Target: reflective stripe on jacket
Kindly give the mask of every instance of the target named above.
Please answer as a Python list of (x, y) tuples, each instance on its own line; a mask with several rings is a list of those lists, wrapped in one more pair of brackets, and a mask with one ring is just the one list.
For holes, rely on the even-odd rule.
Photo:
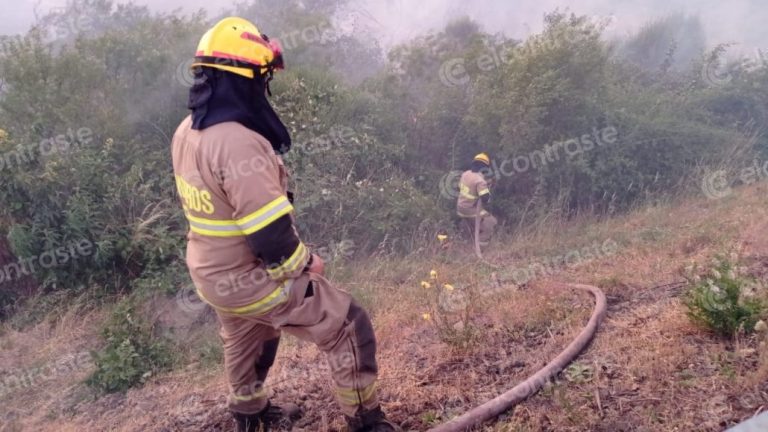
[(279, 253), (286, 255), (278, 263), (268, 268), (255, 254), (246, 237), (267, 229), (276, 221), (286, 216), (291, 217), (294, 209), (287, 196), (287, 174), (283, 162), (266, 139), (257, 133), (235, 122), (220, 123), (200, 131), (192, 129), (191, 117), (187, 117), (178, 128), (172, 143), (173, 165), (177, 189), (189, 227), (187, 250), (187, 264), (200, 296), (215, 308), (224, 311), (246, 311), (250, 313), (264, 313), (284, 302), (286, 281), (301, 276), (310, 256), (307, 247), (299, 241), (295, 249)]
[(463, 173), (459, 182), (459, 196), (457, 202), (457, 212), (460, 217), (470, 218), (475, 217), (477, 208), (477, 202), (479, 198), (490, 193), (487, 182), (482, 174), (468, 170)]

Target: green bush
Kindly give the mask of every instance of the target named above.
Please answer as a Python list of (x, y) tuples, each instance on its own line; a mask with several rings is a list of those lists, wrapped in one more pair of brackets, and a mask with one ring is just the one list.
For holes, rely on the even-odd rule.
[(118, 305), (102, 331), (102, 335), (106, 341), (106, 346), (99, 351), (92, 353), (96, 367), (95, 372), (88, 378), (87, 383), (98, 390), (109, 393), (124, 391), (132, 387), (143, 383), (150, 377), (159, 372), (169, 370), (173, 363), (173, 358), (168, 341), (158, 337), (153, 332), (152, 325), (143, 318), (141, 313), (138, 309), (134, 297), (125, 300)]
[(688, 316), (696, 323), (722, 336), (729, 337), (735, 335), (737, 331), (751, 332), (764, 310), (764, 306), (760, 300), (751, 298), (747, 295), (751, 281), (736, 274), (734, 265), (726, 261), (722, 261), (712, 270), (707, 277), (693, 279), (685, 300)]
[[(0, 96), (0, 126), (5, 129), (0, 140), (0, 152), (3, 156), (0, 219), (0, 232), (8, 237), (10, 250), (17, 258), (32, 257), (80, 242), (90, 245), (88, 254), (50, 268), (39, 269), (32, 275), (44, 293), (82, 288), (111, 294), (129, 289), (131, 281), (148, 271), (165, 268), (182, 254), (186, 224), (175, 197), (175, 187), (168, 154), (169, 137), (186, 112), (182, 102), (188, 90), (170, 74), (184, 57), (187, 41), (200, 35), (205, 26), (198, 18), (174, 18), (152, 15), (145, 9), (134, 7), (112, 9), (110, 2), (81, 0), (82, 10), (99, 15), (88, 22), (99, 23), (99, 31), (67, 42), (46, 40), (43, 29), (0, 41), (0, 71), (5, 85)], [(135, 23), (130, 34), (121, 25)], [(125, 63), (124, 58), (139, 58), (143, 60)], [(61, 13), (74, 14), (79, 10), (73, 9)], [(162, 101), (154, 99), (162, 92)]]
[[(768, 153), (768, 138), (747, 139), (749, 128), (765, 123), (768, 107), (768, 68), (743, 70), (721, 85), (702, 82), (702, 64), (686, 65), (697, 49), (692, 49), (671, 68), (653, 66), (676, 54), (663, 48), (679, 31), (672, 19), (659, 24), (664, 31), (644, 31), (627, 47), (634, 58), (653, 60), (644, 68), (616, 54), (599, 27), (586, 17), (556, 13), (545, 17), (544, 32), (521, 41), (487, 33), (468, 18), (449, 24), (442, 32), (417, 38), (391, 50), (385, 58), (375, 44), (346, 36), (319, 44), (300, 40), (285, 50), (291, 67), (273, 80), (273, 103), (292, 133), (296, 147), (286, 157), (296, 198), (299, 229), (304, 240), (322, 247), (345, 240), (356, 252), (413, 250), (454, 215), (455, 198), (439, 196), (448, 171), (462, 170), (475, 152), (489, 151), (498, 165), (534, 154), (555, 143), (573, 142), (599, 130), (616, 128), (616, 142), (567, 155), (562, 150), (548, 162), (498, 175), (490, 208), (506, 225), (523, 227), (551, 214), (622, 211), (639, 202), (697, 185), (700, 167), (717, 167), (724, 160), (749, 166), (755, 149)], [(0, 164), (0, 234), (8, 239), (9, 253), (20, 259), (86, 241), (92, 254), (31, 274), (42, 294), (87, 292), (104, 299), (142, 287), (174, 292), (181, 278), (164, 276), (182, 260), (187, 225), (176, 196), (168, 148), (175, 128), (188, 112), (185, 106), (190, 78), (187, 63), (200, 36), (213, 21), (200, 14), (181, 16), (158, 14), (138, 5), (115, 6), (110, 0), (76, 0), (23, 36), (0, 38)], [(265, 9), (259, 0), (238, 5), (232, 12), (253, 18), (271, 35), (329, 24), (344, 0), (307, 0)], [(58, 23), (79, 22), (84, 13), (91, 30), (55, 41), (47, 37)], [(9, 314), (25, 297), (16, 291), (0, 293), (0, 315)], [(444, 67), (462, 61), (468, 75), (452, 83)], [(116, 356), (129, 355), (132, 345), (117, 345)], [(515, 47), (508, 61), (487, 62)]]

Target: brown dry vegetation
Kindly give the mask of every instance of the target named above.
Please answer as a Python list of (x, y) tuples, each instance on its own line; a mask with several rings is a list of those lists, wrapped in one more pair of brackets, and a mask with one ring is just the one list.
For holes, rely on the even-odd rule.
[[(593, 308), (589, 296), (556, 288), (561, 280), (602, 286), (609, 298), (609, 312), (593, 344), (575, 363), (542, 391), (494, 423), (483, 426), (482, 431), (719, 431), (762, 410), (768, 400), (768, 351), (756, 337), (721, 340), (690, 324), (681, 301), (681, 269), (692, 262), (706, 263), (718, 254), (738, 249), (753, 275), (764, 278), (768, 270), (768, 208), (764, 201), (766, 187), (758, 184), (717, 202), (695, 197), (675, 206), (659, 205), (600, 222), (587, 220), (548, 225), (540, 230), (520, 233), (494, 245), (488, 259), (507, 268), (496, 271), (478, 264), (465, 245), (457, 242), (444, 251), (429, 247), (406, 258), (379, 258), (334, 269), (332, 275), (372, 310), (380, 342), (381, 390), (385, 408), (408, 430), (422, 430), (497, 395), (537, 370), (553, 357), (581, 330)], [(47, 431), (231, 431), (225, 404), (226, 385), (218, 365), (192, 364), (165, 375), (151, 378), (143, 388), (95, 399), (81, 382), (89, 372), (86, 364), (38, 374), (33, 371), (66, 356), (96, 348), (98, 327), (105, 313), (74, 311), (55, 323), (42, 324), (21, 333), (6, 329), (0, 339), (0, 369), (4, 376), (26, 374), (32, 378), (0, 396), (6, 431), (34, 430)], [(299, 400), (307, 413), (294, 430), (315, 431), (343, 430), (340, 414), (334, 407), (323, 357), (311, 346), (286, 337), (271, 377), (275, 400)], [(431, 293), (419, 286), (433, 268), (458, 290), (470, 290), (476, 297), (469, 349), (441, 342), (434, 324), (421, 316), (430, 309)], [(518, 287), (510, 282), (510, 269), (610, 239), (619, 244), (616, 254), (588, 261)], [(208, 331), (178, 332), (192, 347), (202, 339), (211, 344), (212, 321), (202, 320)], [(200, 320), (169, 319), (165, 313), (162, 325), (199, 326)]]

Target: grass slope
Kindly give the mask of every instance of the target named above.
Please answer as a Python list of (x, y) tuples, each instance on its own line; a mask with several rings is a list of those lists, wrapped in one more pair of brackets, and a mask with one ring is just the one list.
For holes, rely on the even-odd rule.
[[(766, 185), (754, 185), (716, 202), (698, 196), (674, 205), (657, 205), (604, 221), (584, 220), (548, 224), (501, 239), (489, 250), (488, 259), (505, 266), (496, 270), (477, 263), (466, 244), (449, 241), (444, 249), (432, 244), (406, 258), (380, 257), (335, 267), (329, 276), (351, 291), (372, 311), (379, 339), (382, 399), (391, 416), (410, 430), (423, 430), (494, 396), (528, 376), (560, 352), (586, 322), (593, 306), (588, 295), (557, 289), (558, 280), (602, 286), (609, 298), (609, 313), (592, 346), (575, 363), (539, 393), (495, 423), (483, 426), (482, 431), (719, 431), (762, 410), (768, 400), (768, 350), (758, 336), (722, 340), (691, 324), (685, 314), (681, 270), (693, 262), (705, 264), (718, 254), (737, 252), (752, 275), (763, 280), (768, 272), (768, 208), (765, 204)], [(0, 431), (38, 430), (43, 431), (231, 431), (225, 406), (227, 388), (219, 363), (200, 360), (151, 379), (142, 387), (123, 394), (96, 397), (81, 383), (92, 367), (84, 353), (98, 347), (98, 330), (106, 312), (77, 310), (19, 333), (6, 326), (0, 338), (0, 385)], [(309, 345), (286, 337), (270, 379), (275, 400), (299, 400), (307, 412), (295, 431), (343, 431), (341, 416), (334, 406), (323, 356)], [(178, 345), (189, 350), (214, 343), (210, 336), (203, 341), (195, 335), (212, 334), (215, 323), (203, 319), (206, 332), (194, 331)], [(437, 314), (436, 303), (449, 299), (457, 314)], [(429, 290), (420, 286), (435, 269), (440, 279)], [(455, 289), (437, 297), (436, 293), (445, 282)], [(158, 318), (159, 323), (178, 312), (167, 311)], [(187, 330), (201, 320), (186, 319)], [(472, 306), (464, 320), (466, 298)], [(566, 257), (568, 265), (558, 264), (557, 257)]]

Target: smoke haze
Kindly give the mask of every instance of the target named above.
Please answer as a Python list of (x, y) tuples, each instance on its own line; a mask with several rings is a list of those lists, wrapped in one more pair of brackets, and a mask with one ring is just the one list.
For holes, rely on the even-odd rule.
[[(486, 31), (499, 32), (511, 37), (522, 38), (541, 29), (543, 15), (557, 8), (591, 16), (609, 24), (607, 33), (613, 37), (631, 34), (648, 21), (671, 14), (680, 13), (700, 17), (706, 28), (708, 44), (712, 46), (724, 42), (730, 42), (751, 48), (765, 48), (768, 35), (765, 24), (768, 20), (768, 7), (763, 0), (737, 0), (726, 2), (715, 0), (578, 0), (574, 1), (554, 0), (478, 0), (470, 2), (462, 0), (420, 0), (417, 6), (410, 0), (351, 0), (347, 12), (338, 18), (344, 24), (351, 20), (373, 31), (383, 46), (387, 47), (431, 30), (440, 29), (447, 21), (466, 15), (481, 23)], [(42, 15), (65, 5), (67, 0), (5, 0), (0, 21), (0, 34), (19, 34), (28, 30), (36, 15)], [(167, 12), (179, 9), (185, 13), (203, 9), (211, 16), (216, 16), (226, 7), (232, 6), (232, 1), (214, 0), (136, 0), (135, 4), (146, 5), (155, 10)]]

